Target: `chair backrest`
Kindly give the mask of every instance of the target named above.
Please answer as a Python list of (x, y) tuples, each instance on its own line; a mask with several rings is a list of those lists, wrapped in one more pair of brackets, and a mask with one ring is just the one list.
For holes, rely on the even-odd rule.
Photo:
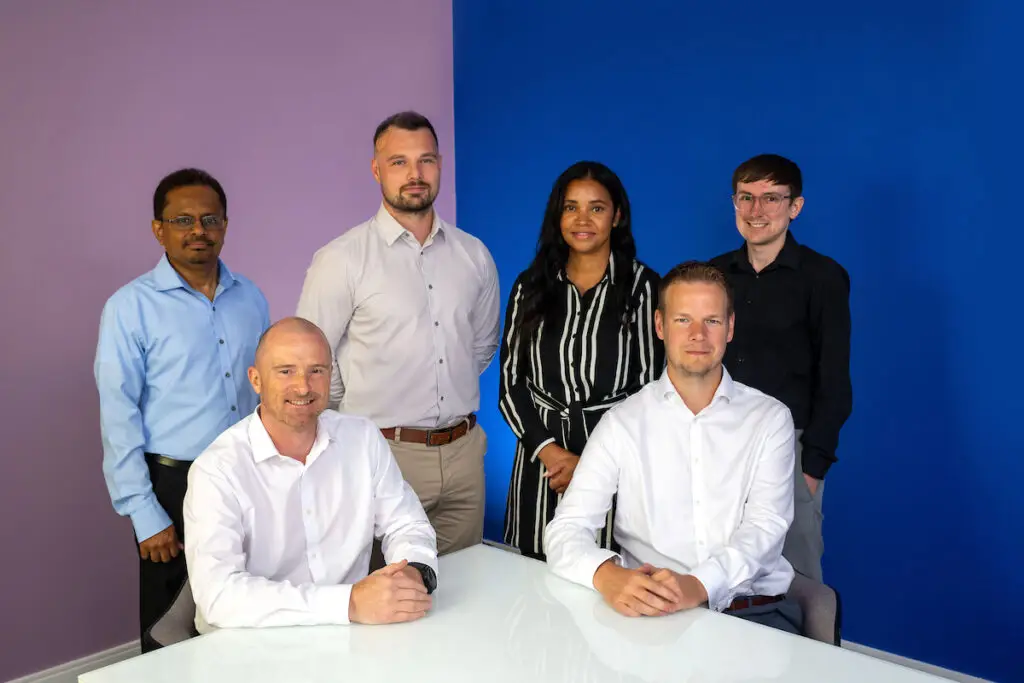
[(186, 580), (172, 604), (160, 619), (150, 628), (149, 635), (157, 643), (162, 646), (166, 646), (189, 639), (194, 636), (195, 605), (189, 582)]
[(800, 604), (804, 618), (804, 635), (813, 639), (836, 645), (841, 645), (842, 608), (839, 593), (830, 586), (796, 573), (787, 595)]

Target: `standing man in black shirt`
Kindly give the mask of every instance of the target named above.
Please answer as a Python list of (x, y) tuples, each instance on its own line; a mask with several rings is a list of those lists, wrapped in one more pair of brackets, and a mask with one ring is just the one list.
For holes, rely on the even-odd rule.
[(743, 162), (733, 174), (732, 184), (737, 228), (746, 242), (740, 249), (717, 256), (711, 262), (725, 272), (734, 291), (736, 321), (733, 341), (727, 347), (725, 363), (733, 378), (783, 401), (791, 411), (797, 431), (794, 520), (786, 539), (783, 553), (798, 572), (815, 579), (822, 580), (822, 498), (825, 475), (835, 460), (840, 430), (852, 411), (852, 391), (849, 370), (851, 325), (849, 305), (850, 280), (847, 271), (834, 260), (798, 243), (789, 230), (790, 223), (800, 214), (804, 204), (801, 172), (796, 163), (778, 155), (763, 154)]

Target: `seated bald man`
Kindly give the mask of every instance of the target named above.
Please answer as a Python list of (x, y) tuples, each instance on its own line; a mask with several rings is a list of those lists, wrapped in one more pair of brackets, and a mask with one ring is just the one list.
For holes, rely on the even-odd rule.
[[(202, 634), (217, 628), (404, 622), (423, 617), (432, 604), (430, 594), (436, 585), (436, 536), (416, 495), (405, 482), (380, 431), (370, 420), (325, 409), (330, 387), (331, 352), (319, 327), (301, 318), (287, 318), (271, 326), (260, 339), (248, 379), (261, 399), (256, 411), (223, 433), (197, 458), (190, 471), (184, 507), (185, 552), (196, 608), (195, 629)], [(375, 535), (381, 537), (386, 566), (368, 576), (371, 547)]]

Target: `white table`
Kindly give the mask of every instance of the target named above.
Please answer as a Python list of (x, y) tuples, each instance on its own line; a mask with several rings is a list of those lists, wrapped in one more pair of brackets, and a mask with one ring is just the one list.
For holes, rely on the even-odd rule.
[(543, 563), (480, 544), (441, 559), (434, 607), (426, 618), (406, 625), (310, 627), (219, 631), (80, 676), (80, 683), (182, 683), (208, 681), (251, 683), (358, 682), (417, 683), (440, 682), (494, 683), (513, 681), (565, 683), (577, 681), (774, 681), (817, 683), (919, 683), (944, 680), (870, 657), (703, 609), (657, 618), (625, 618), (610, 610), (596, 593), (554, 577)]

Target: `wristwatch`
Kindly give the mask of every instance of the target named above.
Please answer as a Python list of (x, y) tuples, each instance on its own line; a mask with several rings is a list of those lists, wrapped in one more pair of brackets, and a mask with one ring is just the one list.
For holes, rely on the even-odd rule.
[(428, 594), (432, 594), (437, 586), (437, 581), (435, 571), (429, 566), (420, 562), (409, 562), (408, 566), (415, 568), (420, 574)]

